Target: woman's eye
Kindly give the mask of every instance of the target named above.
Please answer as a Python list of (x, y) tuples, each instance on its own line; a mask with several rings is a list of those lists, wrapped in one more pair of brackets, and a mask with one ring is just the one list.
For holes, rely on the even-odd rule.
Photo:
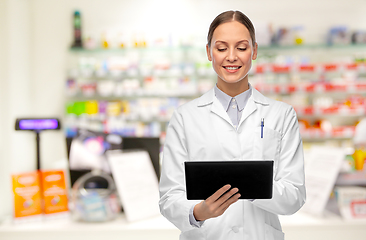
[(226, 50), (226, 48), (222, 48), (217, 50), (221, 52)]
[(247, 50), (245, 49), (247, 48), (238, 48), (238, 50), (243, 51)]

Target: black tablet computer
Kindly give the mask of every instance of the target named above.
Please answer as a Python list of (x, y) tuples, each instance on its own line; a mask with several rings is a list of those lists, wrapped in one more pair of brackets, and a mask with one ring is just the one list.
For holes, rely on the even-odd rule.
[(205, 200), (219, 189), (225, 185), (230, 184), (232, 188), (238, 188), (241, 195), (240, 199), (272, 199), (273, 177), (273, 160), (248, 160), (243, 161), (185, 161), (185, 170), (186, 192), (188, 200)]

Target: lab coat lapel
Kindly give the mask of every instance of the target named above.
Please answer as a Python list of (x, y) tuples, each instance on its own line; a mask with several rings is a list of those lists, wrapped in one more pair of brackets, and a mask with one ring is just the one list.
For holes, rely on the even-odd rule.
[(232, 124), (232, 123), (229, 117), (229, 116), (222, 105), (216, 97), (214, 95), (213, 99), (213, 103), (211, 109), (212, 112), (228, 122), (231, 126)]
[(242, 122), (243, 122), (253, 113), (257, 110), (257, 107), (255, 102), (254, 101), (253, 96), (249, 98), (247, 103), (243, 111), (240, 121), (239, 126), (241, 126)]
[(203, 107), (210, 106), (210, 111), (215, 114), (221, 118), (225, 120), (231, 125), (232, 125), (231, 121), (227, 113), (222, 105), (219, 101), (215, 96), (215, 93), (213, 88), (199, 98), (198, 101), (197, 106), (199, 107)]
[(259, 106), (268, 106), (269, 104), (268, 99), (264, 96), (258, 91), (254, 88), (252, 88), (252, 94), (250, 98), (248, 100), (247, 104), (244, 109), (243, 111), (239, 125), (240, 127), (242, 123), (243, 122), (253, 113), (258, 109), (257, 104), (259, 104)]

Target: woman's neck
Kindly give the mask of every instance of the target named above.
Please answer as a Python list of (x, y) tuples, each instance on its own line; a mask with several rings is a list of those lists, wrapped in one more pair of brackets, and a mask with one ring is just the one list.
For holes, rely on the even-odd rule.
[(248, 79), (247, 77), (243, 79), (238, 82), (234, 83), (228, 83), (224, 81), (220, 78), (218, 76), (217, 86), (220, 90), (224, 92), (228, 95), (232, 97), (234, 97), (245, 91), (249, 89)]

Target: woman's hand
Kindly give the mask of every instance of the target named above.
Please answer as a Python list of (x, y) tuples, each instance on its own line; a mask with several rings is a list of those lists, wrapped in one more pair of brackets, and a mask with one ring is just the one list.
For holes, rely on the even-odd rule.
[[(223, 214), (230, 205), (239, 200), (240, 194), (235, 194), (238, 192), (238, 188), (234, 188), (229, 191), (230, 192), (224, 193), (229, 190), (231, 186), (229, 185), (225, 185), (205, 200), (201, 202), (194, 207), (193, 214), (197, 221), (203, 221), (207, 219), (217, 217)], [(223, 195), (221, 194), (226, 193)]]

